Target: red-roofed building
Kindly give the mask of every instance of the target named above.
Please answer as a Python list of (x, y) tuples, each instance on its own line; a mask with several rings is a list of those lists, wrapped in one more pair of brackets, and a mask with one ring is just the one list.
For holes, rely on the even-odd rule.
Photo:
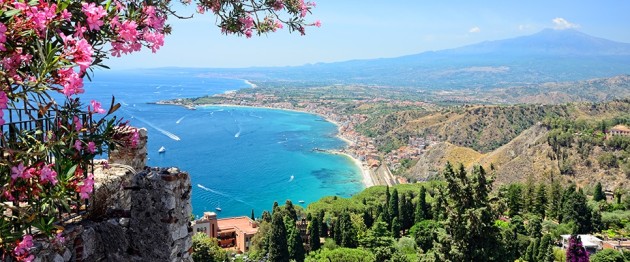
[(252, 237), (256, 234), (258, 230), (257, 223), (247, 216), (217, 219), (216, 217), (216, 213), (212, 212), (205, 212), (203, 217), (192, 222), (192, 226), (195, 233), (200, 232), (204, 233), (210, 237), (217, 238), (221, 247), (231, 249), (235, 249), (241, 253), (249, 251)]
[(616, 125), (609, 130), (609, 135), (614, 136), (630, 136), (630, 128), (624, 125)]

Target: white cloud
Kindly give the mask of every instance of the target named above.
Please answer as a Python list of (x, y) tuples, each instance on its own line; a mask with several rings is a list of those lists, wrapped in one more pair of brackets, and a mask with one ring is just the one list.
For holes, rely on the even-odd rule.
[(478, 27), (476, 26), (472, 28), (469, 30), (469, 33), (478, 33), (482, 30)]
[(555, 18), (551, 21), (554, 23), (554, 29), (561, 30), (568, 29), (577, 28), (581, 27), (577, 24), (575, 24), (568, 21), (563, 18), (561, 18), (557, 17), (559, 18)]

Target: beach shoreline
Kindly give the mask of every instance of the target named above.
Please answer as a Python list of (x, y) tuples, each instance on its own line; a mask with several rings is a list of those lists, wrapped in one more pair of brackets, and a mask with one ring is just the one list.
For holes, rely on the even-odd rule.
[[(191, 106), (187, 105), (180, 105), (190, 109), (193, 107), (230, 107), (253, 108), (280, 110), (300, 113), (304, 113), (321, 116), (324, 120), (333, 124), (337, 127), (336, 137), (343, 141), (348, 145), (345, 146), (350, 146), (354, 144), (354, 142), (342, 136), (341, 129), (341, 125), (337, 122), (333, 120), (328, 118), (324, 115), (316, 113), (303, 110), (289, 109), (272, 107), (258, 106), (239, 105), (227, 104), (206, 104), (202, 105)], [(367, 188), (375, 185), (366, 162), (362, 161), (355, 157), (349, 154), (339, 150), (327, 150), (328, 153), (337, 154), (345, 156), (351, 159), (354, 164), (361, 171), (362, 181), (363, 185)]]

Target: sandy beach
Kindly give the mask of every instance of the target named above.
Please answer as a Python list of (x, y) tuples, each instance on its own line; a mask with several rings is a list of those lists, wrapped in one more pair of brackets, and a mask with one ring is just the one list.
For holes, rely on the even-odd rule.
[(374, 183), (372, 177), (371, 177), (369, 168), (363, 163), (359, 160), (346, 153), (336, 151), (335, 153), (343, 155), (351, 159), (357, 167), (359, 167), (361, 171), (363, 179), (363, 184), (364, 184), (366, 188), (374, 186)]

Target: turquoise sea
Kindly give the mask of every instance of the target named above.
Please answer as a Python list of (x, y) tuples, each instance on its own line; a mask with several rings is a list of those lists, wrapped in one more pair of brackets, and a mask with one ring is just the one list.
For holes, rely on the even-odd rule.
[[(159, 100), (183, 97), (194, 97), (250, 87), (242, 80), (201, 76), (204, 70), (190, 69), (153, 69), (123, 72), (107, 71), (97, 71), (92, 83), (86, 83), (85, 99), (98, 98), (107, 107), (113, 94), (123, 106), (116, 114), (130, 120), (133, 126), (147, 127), (149, 135), (149, 166), (175, 166), (190, 173), (193, 186), (192, 201), (194, 214), (199, 217), (205, 211), (215, 211), (216, 206), (221, 208), (220, 217), (248, 215), (253, 208), (257, 217), (265, 210), (270, 210), (275, 200), (282, 204), (288, 199), (303, 207), (324, 196), (333, 195), (347, 197), (364, 189), (359, 169), (347, 157), (314, 152), (313, 148), (334, 149), (344, 147), (344, 142), (336, 138), (337, 127), (316, 115), (282, 110), (236, 107), (200, 107), (196, 110), (190, 110), (183, 107), (149, 104)], [(166, 153), (160, 155), (157, 150), (164, 145)]]

